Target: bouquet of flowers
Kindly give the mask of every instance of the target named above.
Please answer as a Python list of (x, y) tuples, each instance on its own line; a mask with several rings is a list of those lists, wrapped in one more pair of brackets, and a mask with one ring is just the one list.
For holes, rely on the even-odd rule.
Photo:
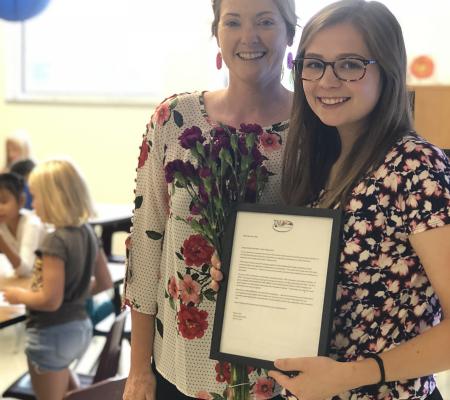
[[(186, 189), (191, 199), (189, 208), (190, 214), (187, 218), (175, 217), (190, 226), (194, 231), (215, 248), (220, 258), (222, 254), (221, 240), (233, 205), (239, 201), (258, 202), (271, 174), (263, 164), (266, 159), (259, 150), (259, 138), (263, 133), (262, 127), (255, 124), (242, 124), (239, 130), (222, 125), (211, 130), (210, 135), (210, 140), (206, 140), (199, 127), (194, 126), (183, 131), (179, 138), (179, 142), (182, 147), (189, 150), (193, 158), (193, 162), (176, 159), (168, 163), (165, 168), (166, 181), (172, 184), (173, 192), (178, 188)], [(249, 399), (249, 389), (247, 366), (232, 365), (230, 387), (233, 400), (244, 400)], [(206, 283), (211, 281), (210, 276)]]

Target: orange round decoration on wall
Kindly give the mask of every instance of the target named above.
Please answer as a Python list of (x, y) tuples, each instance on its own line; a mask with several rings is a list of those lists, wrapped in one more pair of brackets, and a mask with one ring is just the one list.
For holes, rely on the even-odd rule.
[(419, 56), (413, 59), (410, 68), (412, 75), (417, 78), (420, 79), (428, 78), (432, 76), (434, 71), (434, 64), (433, 60), (430, 56), (422, 55), (424, 56)]

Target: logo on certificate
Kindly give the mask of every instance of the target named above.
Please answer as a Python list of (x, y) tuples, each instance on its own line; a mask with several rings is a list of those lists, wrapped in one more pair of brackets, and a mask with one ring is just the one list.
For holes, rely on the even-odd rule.
[(290, 231), (293, 227), (293, 222), (288, 220), (274, 220), (273, 223), (273, 229), (278, 232), (286, 232)]

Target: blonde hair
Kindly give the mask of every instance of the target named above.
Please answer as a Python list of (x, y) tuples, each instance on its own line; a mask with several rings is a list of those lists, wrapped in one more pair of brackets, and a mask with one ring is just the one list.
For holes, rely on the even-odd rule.
[(88, 221), (94, 214), (92, 201), (85, 181), (82, 176), (73, 163), (68, 160), (50, 160), (36, 166), (31, 173), (29, 180), (29, 184), (31, 189), (39, 198), (41, 202), (41, 219), (58, 227), (75, 226), (79, 226)]

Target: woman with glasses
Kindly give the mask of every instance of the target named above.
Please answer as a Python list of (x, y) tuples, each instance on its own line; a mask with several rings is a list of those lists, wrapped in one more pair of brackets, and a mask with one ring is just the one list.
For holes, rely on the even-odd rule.
[(343, 224), (335, 311), (329, 357), (298, 358), (278, 360), (275, 364), (282, 371), (301, 371), (295, 378), (273, 371), (269, 374), (300, 400), (342, 399), (363, 400), (390, 399), (441, 399), (432, 374), (450, 368), (450, 290), (450, 165), (443, 152), (414, 132), (406, 85), (406, 54), (401, 28), (389, 10), (378, 1), (344, 0), (332, 4), (318, 12), (304, 27), (295, 63), (295, 87), (293, 111), (285, 153), (282, 189), (286, 202), (296, 205), (343, 209)]
[[(243, 123), (261, 125), (264, 131), (261, 151), (267, 159), (267, 169), (274, 173), (266, 186), (262, 201), (272, 203), (281, 202), (281, 165), (293, 95), (281, 85), (280, 79), (286, 47), (292, 44), (296, 26), (294, 0), (214, 0), (212, 4), (214, 15), (212, 30), (220, 49), (216, 62), (219, 69), (225, 62), (229, 71), (229, 86), (223, 90), (192, 93), (173, 96), (158, 106), (148, 126), (143, 139), (137, 172), (136, 201), (127, 263), (128, 267), (124, 300), (132, 309), (131, 367), (124, 395), (125, 400), (170, 400), (200, 398), (205, 399), (225, 399), (230, 379), (230, 365), (209, 359), (215, 301), (200, 293), (201, 284), (180, 257), (183, 250), (201, 253), (206, 247), (199, 238), (198, 243), (183, 244), (194, 232), (175, 216), (190, 215), (190, 197), (185, 190), (177, 189), (173, 194), (165, 179), (164, 166), (174, 159), (193, 161), (189, 151), (179, 145), (179, 137), (187, 128), (198, 127), (207, 141), (210, 137), (209, 132), (220, 123), (237, 128)], [(280, 387), (268, 389), (266, 374), (261, 371), (248, 371), (253, 395), (268, 398), (279, 398)]]

